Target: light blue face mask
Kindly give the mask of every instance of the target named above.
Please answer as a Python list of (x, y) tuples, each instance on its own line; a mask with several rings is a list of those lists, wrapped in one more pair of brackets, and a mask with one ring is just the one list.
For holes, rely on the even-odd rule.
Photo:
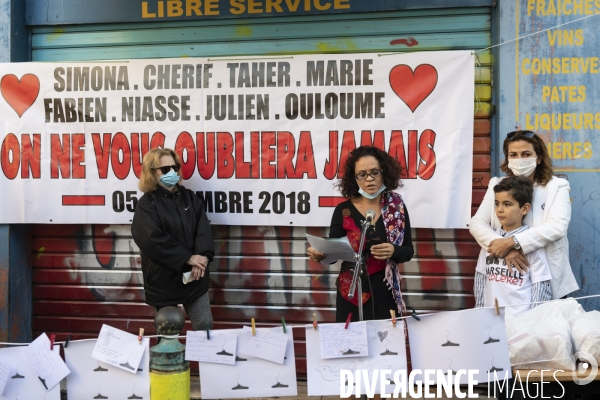
[(375, 193), (374, 194), (370, 194), (364, 191), (363, 190), (363, 189), (359, 187), (359, 194), (360, 194), (364, 197), (371, 200), (374, 199), (382, 193), (386, 188), (386, 186), (382, 184), (381, 188)]
[(160, 183), (166, 188), (169, 189), (179, 182), (180, 177), (179, 176), (172, 168), (167, 174), (162, 175), (159, 179)]

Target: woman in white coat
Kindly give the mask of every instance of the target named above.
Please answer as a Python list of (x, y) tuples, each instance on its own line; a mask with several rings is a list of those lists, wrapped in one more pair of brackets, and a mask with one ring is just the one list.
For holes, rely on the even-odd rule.
[(491, 256), (505, 259), (507, 264), (521, 271), (527, 271), (528, 261), (524, 255), (544, 247), (552, 275), (551, 286), (553, 299), (561, 298), (579, 289), (570, 265), (567, 231), (571, 216), (570, 188), (567, 180), (554, 175), (551, 161), (544, 143), (540, 137), (531, 131), (515, 131), (508, 134), (503, 145), (505, 159), (500, 168), (508, 176), (514, 175), (527, 177), (534, 182), (533, 204), (530, 212), (524, 217), (524, 223), (531, 228), (512, 237), (503, 238), (497, 232), (501, 225), (495, 214), (495, 198), (493, 188), (502, 178), (495, 177), (490, 180), (487, 192), (477, 212), (470, 222), (470, 232), (480, 245), (489, 252)]

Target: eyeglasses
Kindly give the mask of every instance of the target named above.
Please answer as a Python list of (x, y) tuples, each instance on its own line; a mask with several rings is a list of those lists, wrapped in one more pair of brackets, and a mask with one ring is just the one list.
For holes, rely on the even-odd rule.
[(529, 138), (533, 138), (535, 135), (535, 133), (531, 131), (525, 130), (517, 130), (519, 131), (514, 131), (507, 134), (507, 139), (512, 140), (521, 136), (523, 136)]
[(361, 172), (355, 175), (355, 178), (358, 180), (364, 180), (369, 176), (374, 179), (377, 178), (382, 175), (382, 170), (376, 169), (375, 169), (368, 173), (366, 172)]
[(159, 170), (161, 171), (163, 175), (168, 173), (171, 169), (172, 168), (176, 173), (179, 172), (180, 168), (180, 165), (178, 164), (174, 164), (176, 165), (165, 166), (153, 168), (153, 170)]

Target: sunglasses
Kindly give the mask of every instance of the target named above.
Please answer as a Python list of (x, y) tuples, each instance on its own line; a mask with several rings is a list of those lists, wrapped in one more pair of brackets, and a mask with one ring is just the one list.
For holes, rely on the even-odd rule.
[(507, 134), (507, 139), (511, 140), (522, 136), (529, 138), (533, 138), (535, 135), (535, 133), (531, 131), (525, 130), (517, 130), (519, 131), (514, 131)]
[(161, 171), (163, 175), (168, 173), (171, 169), (172, 168), (176, 173), (179, 172), (180, 168), (180, 165), (178, 164), (174, 164), (176, 165), (165, 166), (153, 168), (153, 170), (159, 170)]

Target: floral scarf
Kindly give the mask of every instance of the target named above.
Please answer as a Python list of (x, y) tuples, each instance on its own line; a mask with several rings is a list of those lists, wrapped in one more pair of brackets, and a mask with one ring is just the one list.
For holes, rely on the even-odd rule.
[[(398, 193), (391, 191), (387, 191), (382, 194), (381, 201), (383, 222), (386, 232), (388, 242), (397, 245), (402, 245), (404, 237), (405, 219), (404, 203), (401, 197)], [(405, 308), (402, 298), (400, 288), (401, 276), (397, 266), (391, 259), (385, 260), (378, 260), (371, 256), (366, 260), (366, 268), (369, 273), (379, 271), (383, 269), (383, 265), (378, 265), (385, 262), (385, 278), (386, 284), (391, 291), (398, 308), (399, 315), (402, 315)], [(343, 220), (343, 228), (347, 231), (347, 236), (354, 250), (358, 251), (361, 232), (360, 228), (356, 226), (354, 220), (348, 215), (344, 215)], [(339, 277), (339, 286), (340, 292), (345, 299), (355, 305), (358, 305), (358, 300), (355, 296), (351, 301), (347, 296), (353, 275), (352, 271), (343, 271)], [(371, 293), (363, 293), (362, 300), (363, 304), (371, 297)]]

